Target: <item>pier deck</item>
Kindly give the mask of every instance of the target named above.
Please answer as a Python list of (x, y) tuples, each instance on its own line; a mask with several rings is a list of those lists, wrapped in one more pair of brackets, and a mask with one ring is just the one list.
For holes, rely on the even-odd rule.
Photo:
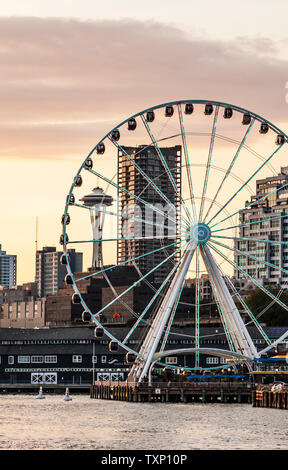
[(130, 384), (126, 382), (109, 382), (97, 381), (91, 386), (90, 393), (90, 397), (96, 399), (116, 400), (134, 402), (181, 402), (186, 403), (193, 402), (212, 403), (210, 402), (233, 403), (252, 403), (252, 392), (254, 388), (254, 384), (230, 383), (210, 383), (206, 382), (198, 383), (179, 383), (175, 382), (169, 383), (163, 382), (159, 383), (155, 383), (150, 386), (146, 383), (136, 384)]

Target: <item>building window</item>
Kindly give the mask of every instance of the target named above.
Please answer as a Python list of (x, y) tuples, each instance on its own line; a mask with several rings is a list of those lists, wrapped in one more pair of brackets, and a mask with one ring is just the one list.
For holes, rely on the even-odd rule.
[(209, 364), (218, 364), (218, 362), (219, 362), (217, 357), (207, 357), (206, 359), (206, 363)]
[(18, 363), (30, 363), (30, 356), (18, 356)]
[(45, 363), (57, 363), (57, 356), (55, 355), (49, 355), (45, 356)]
[(92, 356), (92, 363), (95, 364), (97, 363), (97, 356)]
[(107, 363), (107, 356), (106, 355), (102, 355), (101, 357), (101, 361), (102, 365), (103, 363)]
[(165, 363), (168, 364), (177, 364), (177, 357), (166, 357), (165, 359)]
[(32, 356), (31, 358), (31, 362), (34, 363), (43, 363), (43, 356), (38, 356), (39, 355), (35, 356)]
[(81, 363), (82, 361), (82, 356), (80, 355), (73, 355), (72, 358), (72, 362), (75, 363)]
[(227, 359), (223, 357), (221, 357), (220, 360), (220, 364), (226, 364), (227, 363)]
[(12, 365), (13, 363), (14, 365), (14, 356), (8, 356), (8, 364)]

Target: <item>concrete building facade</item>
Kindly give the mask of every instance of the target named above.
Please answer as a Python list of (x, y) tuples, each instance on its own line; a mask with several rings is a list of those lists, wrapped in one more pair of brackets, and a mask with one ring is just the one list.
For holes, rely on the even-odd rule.
[[(256, 194), (251, 197), (251, 200), (246, 202), (246, 208), (240, 213), (239, 220), (239, 240), (235, 240), (235, 262), (252, 277), (262, 283), (278, 285), (287, 289), (288, 273), (284, 271), (288, 269), (288, 185), (288, 167), (282, 167), (278, 175), (256, 181)], [(235, 278), (240, 279), (245, 277), (244, 273), (235, 268)], [(265, 241), (263, 242), (256, 241), (260, 239)]]
[[(59, 288), (67, 273), (65, 265), (61, 265), (60, 260), (63, 253), (61, 252), (57, 252), (55, 247), (43, 247), (43, 249), (36, 252), (36, 268), (35, 281), (37, 284), (37, 292), (39, 298), (57, 294)], [(73, 249), (68, 250), (69, 256), (69, 260), (72, 272), (82, 272), (83, 253), (78, 253)]]
[(0, 307), (0, 328), (40, 328), (45, 326), (45, 305), (46, 299), (42, 298), (42, 299), (4, 303)]
[(17, 256), (15, 255), (10, 255), (6, 254), (6, 251), (1, 250), (1, 243), (0, 245), (0, 285), (10, 288), (11, 288), (16, 285), (17, 281), (17, 271), (16, 273), (17, 265)]

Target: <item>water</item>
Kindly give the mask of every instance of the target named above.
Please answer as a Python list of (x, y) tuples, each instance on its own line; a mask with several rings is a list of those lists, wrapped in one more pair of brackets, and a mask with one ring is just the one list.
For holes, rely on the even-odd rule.
[(47, 395), (45, 400), (36, 399), (37, 395), (0, 395), (0, 449), (27, 450), (33, 449), (44, 450), (97, 450), (164, 450), (227, 449), (236, 450), (255, 449), (288, 450), (288, 410), (254, 408), (250, 405), (236, 404), (209, 404), (137, 403), (117, 402), (91, 399), (85, 395), (72, 395), (72, 401), (64, 402), (64, 395)]

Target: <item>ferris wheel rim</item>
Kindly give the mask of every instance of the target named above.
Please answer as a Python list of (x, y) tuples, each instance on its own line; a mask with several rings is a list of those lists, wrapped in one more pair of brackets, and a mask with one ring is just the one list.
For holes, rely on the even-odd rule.
[[(212, 100), (198, 99), (189, 99), (185, 100), (178, 100), (167, 102), (162, 103), (158, 105), (149, 107), (134, 114), (130, 116), (115, 126), (100, 140), (96, 144), (89, 153), (77, 173), (75, 179), (76, 180), (83, 168), (87, 160), (92, 154), (96, 150), (97, 146), (103, 142), (112, 132), (127, 123), (131, 119), (135, 118), (149, 111), (153, 110), (160, 109), (166, 106), (172, 106), (178, 104), (184, 104), (188, 103), (197, 104), (210, 104), (223, 107), (230, 107), (235, 110), (241, 113), (248, 113), (260, 122), (264, 122), (268, 124), (271, 129), (275, 132), (278, 132), (288, 139), (288, 135), (279, 128), (273, 124), (265, 118), (245, 108), (240, 107), (229, 103)], [(75, 180), (68, 195), (70, 196), (75, 185)]]
[[(223, 102), (212, 100), (204, 100), (191, 99), (187, 100), (182, 100), (172, 101), (149, 107), (141, 111), (140, 111), (126, 119), (117, 125), (104, 136), (94, 147), (88, 155), (80, 167), (72, 184), (66, 201), (65, 212), (65, 220), (67, 217), (70, 199), (74, 189), (77, 179), (84, 167), (87, 160), (94, 152), (98, 145), (110, 136), (112, 132), (127, 123), (131, 119), (136, 118), (151, 110), (161, 109), (166, 106), (171, 106), (180, 105), (188, 103), (197, 104), (210, 104), (221, 107), (230, 107), (234, 110), (240, 113), (249, 113), (257, 121), (266, 123), (271, 130), (284, 136), (287, 144), (288, 137), (285, 133), (269, 121), (261, 116), (253, 112), (235, 105)], [(119, 340), (109, 333), (109, 330), (103, 326), (103, 323), (99, 322), (97, 318), (93, 314), (87, 305), (74, 281), (74, 277), (68, 261), (68, 269), (73, 280), (73, 285), (74, 291), (78, 293), (79, 297), (81, 298), (81, 302), (84, 308), (89, 311), (89, 312), (96, 324), (105, 330), (105, 334), (123, 348), (139, 357), (143, 357), (136, 350), (132, 349), (125, 345)], [(64, 237), (64, 251), (68, 256), (65, 236), (66, 234), (66, 224), (65, 222), (63, 231)], [(222, 368), (224, 368), (223, 364)]]

